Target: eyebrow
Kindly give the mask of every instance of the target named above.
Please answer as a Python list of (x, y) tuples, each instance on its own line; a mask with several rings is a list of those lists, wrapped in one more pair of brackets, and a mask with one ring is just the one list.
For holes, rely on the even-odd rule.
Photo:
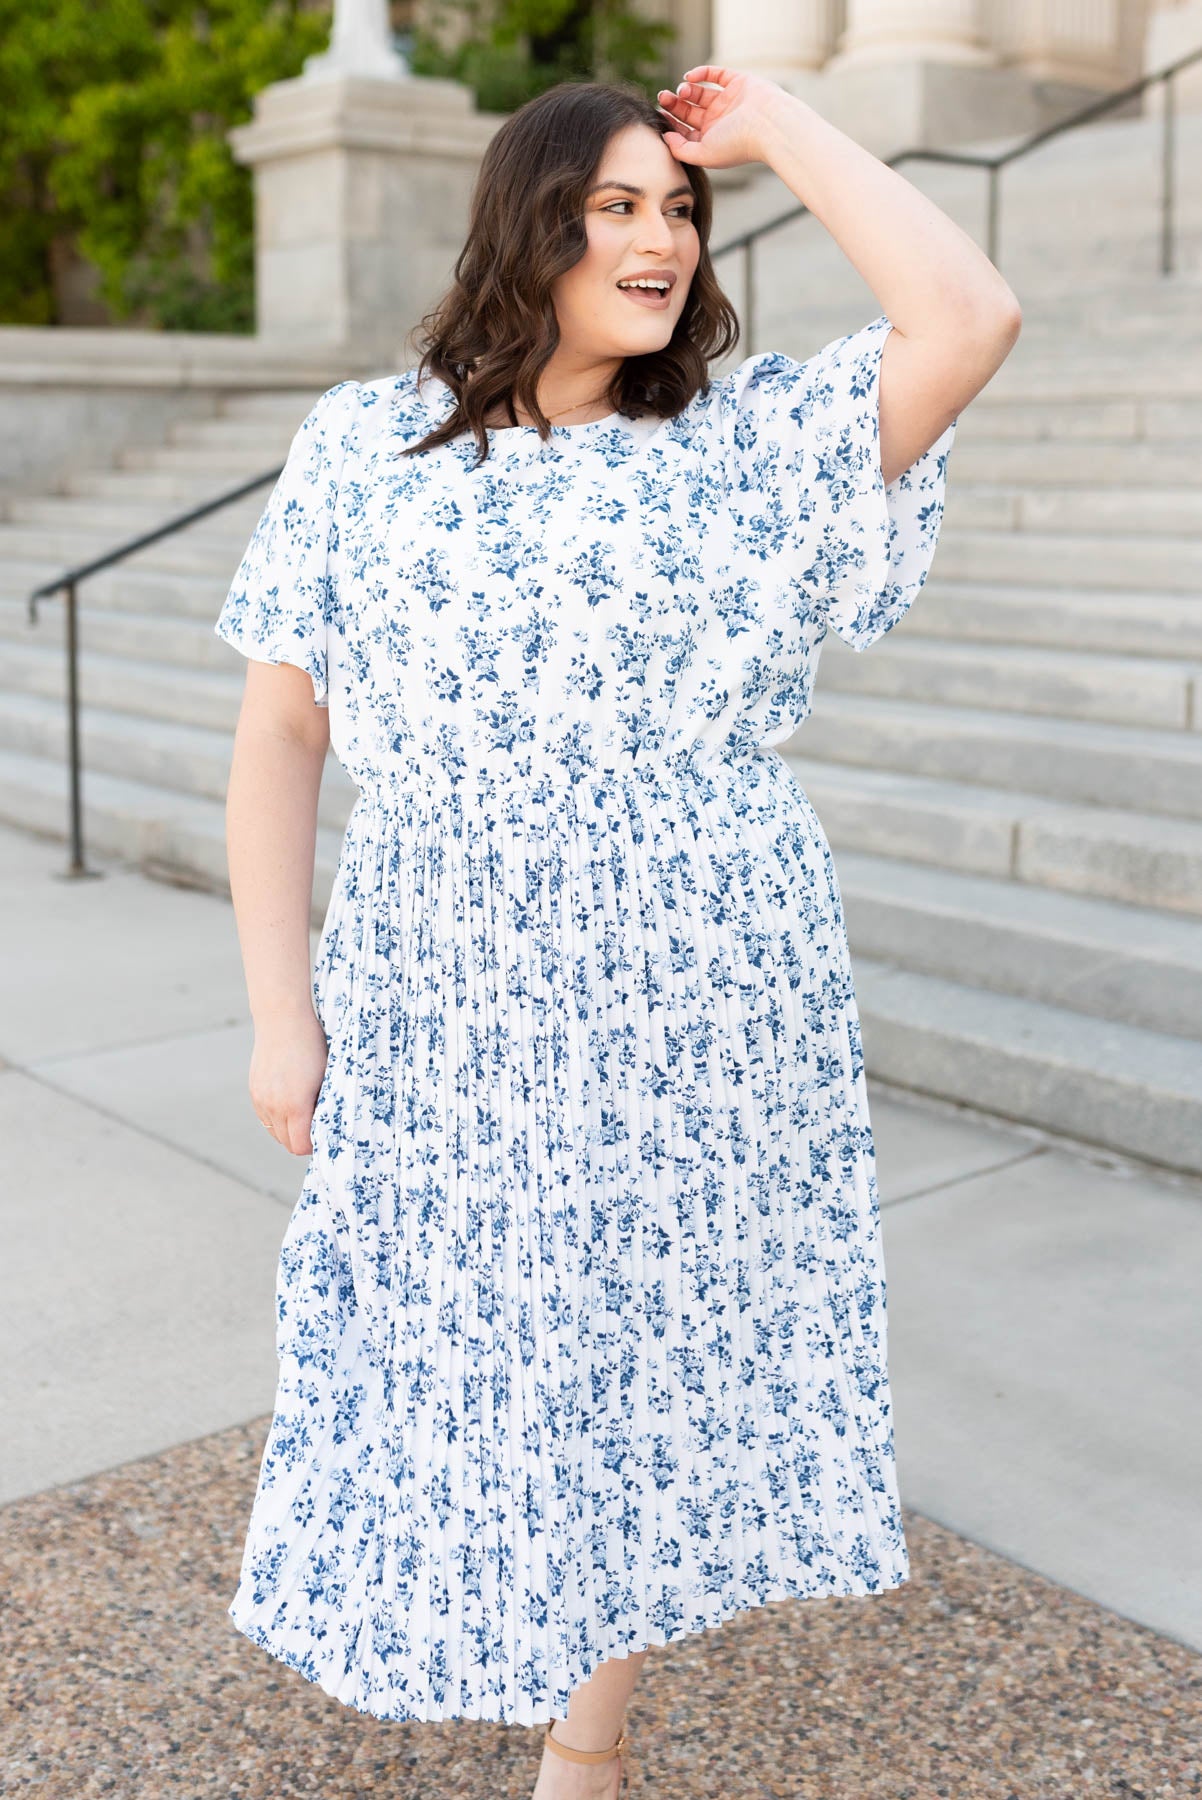
[[(598, 192), (612, 189), (622, 191), (638, 197), (645, 197), (646, 190), (639, 187), (622, 181), (613, 180), (598, 183), (588, 190), (585, 196), (586, 199)], [(665, 200), (683, 196), (693, 197), (692, 185), (686, 184), (676, 187), (664, 195)]]

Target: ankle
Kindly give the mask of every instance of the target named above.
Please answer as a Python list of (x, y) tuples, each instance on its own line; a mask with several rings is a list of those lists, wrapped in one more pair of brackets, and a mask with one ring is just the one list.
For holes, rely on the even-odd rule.
[(578, 1725), (571, 1725), (565, 1720), (553, 1719), (545, 1729), (554, 1751), (568, 1752), (565, 1760), (582, 1760), (594, 1765), (602, 1759), (616, 1755), (625, 1744), (625, 1723), (620, 1721), (616, 1727), (590, 1731)]
[[(612, 1800), (623, 1791), (626, 1769), (626, 1744), (624, 1723), (604, 1745), (596, 1744), (597, 1733), (581, 1732), (578, 1726), (569, 1727), (564, 1720), (552, 1720), (544, 1733), (543, 1755), (532, 1800)], [(564, 1744), (558, 1735), (561, 1727), (578, 1741)]]

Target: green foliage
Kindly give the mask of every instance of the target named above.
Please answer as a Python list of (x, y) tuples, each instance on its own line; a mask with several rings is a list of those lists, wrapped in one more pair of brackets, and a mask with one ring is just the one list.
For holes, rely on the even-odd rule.
[(471, 87), (479, 110), (508, 113), (560, 81), (602, 79), (638, 85), (657, 76), (666, 46), (676, 38), (675, 28), (666, 22), (643, 19), (627, 0), (499, 0), (491, 7), (482, 0), (445, 0), (429, 9), (430, 25), (416, 33), (408, 59), (414, 73), (453, 78)]
[[(253, 96), (264, 86), (299, 74), (306, 59), (328, 43), (331, 11), (308, 0), (38, 0), (0, 1), (0, 323), (56, 323), (54, 264), (71, 246), (97, 270), (97, 293), (113, 318), (169, 329), (242, 332), (254, 330), (253, 190), (251, 173), (233, 160), (226, 133), (252, 116)], [(655, 79), (672, 26), (640, 18), (629, 0), (442, 0), (442, 18), (416, 37), (408, 56), (414, 72), (464, 81), (483, 110), (508, 113), (561, 79), (603, 79), (641, 83)], [(445, 24), (457, 47), (443, 50)]]
[(225, 137), (230, 127), (251, 118), (253, 94), (273, 82), (298, 74), (306, 57), (327, 43), (331, 13), (304, 8), (301, 0), (44, 0), (36, 10), (25, 0), (0, 0), (0, 249), (0, 321), (54, 323), (52, 267), (56, 248), (72, 241), (99, 272), (99, 295), (114, 317), (176, 329), (242, 331), (253, 330), (253, 207), (251, 174), (234, 161)]

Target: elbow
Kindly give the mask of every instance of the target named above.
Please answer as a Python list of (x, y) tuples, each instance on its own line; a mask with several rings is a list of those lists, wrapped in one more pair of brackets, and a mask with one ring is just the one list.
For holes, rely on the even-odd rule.
[(989, 308), (978, 328), (991, 341), (1008, 352), (1020, 335), (1022, 323), (1022, 310), (1019, 300), (1012, 290), (1006, 287), (1004, 296), (994, 305)]
[(1017, 297), (1011, 294), (1011, 302), (1004, 312), (1002, 326), (1009, 348), (1016, 342), (1021, 332), (1022, 322), (1022, 309)]

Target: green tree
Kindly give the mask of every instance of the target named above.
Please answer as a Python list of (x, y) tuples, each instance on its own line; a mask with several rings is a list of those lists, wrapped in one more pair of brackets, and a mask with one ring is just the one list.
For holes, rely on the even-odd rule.
[[(254, 325), (253, 188), (251, 172), (235, 162), (226, 139), (230, 128), (252, 117), (254, 94), (271, 83), (299, 74), (307, 57), (328, 43), (332, 7), (317, 0), (39, 0), (0, 1), (0, 323), (57, 323), (55, 264), (70, 247), (97, 271), (97, 294), (112, 318), (168, 329), (249, 332)], [(409, 56), (415, 74), (448, 75), (467, 84), (482, 110), (508, 112), (562, 79), (653, 80), (672, 26), (639, 18), (630, 0), (442, 0), (459, 38), (454, 51), (443, 50), (437, 29), (417, 32)]]
[(270, 83), (299, 73), (305, 58), (328, 42), (330, 13), (292, 0), (48, 0), (35, 10), (24, 0), (0, 0), (0, 249), (0, 318), (15, 323), (55, 323), (55, 248), (71, 241), (99, 273), (98, 293), (114, 317), (177, 329), (249, 331), (253, 328), (253, 199), (251, 173), (234, 162), (225, 135), (251, 116), (254, 93)]
[(429, 25), (416, 29), (408, 57), (413, 73), (453, 78), (471, 87), (478, 109), (508, 113), (561, 80), (610, 80), (638, 85), (657, 78), (666, 48), (677, 36), (672, 24), (641, 17), (629, 0), (492, 0), (433, 0), (428, 10)]

